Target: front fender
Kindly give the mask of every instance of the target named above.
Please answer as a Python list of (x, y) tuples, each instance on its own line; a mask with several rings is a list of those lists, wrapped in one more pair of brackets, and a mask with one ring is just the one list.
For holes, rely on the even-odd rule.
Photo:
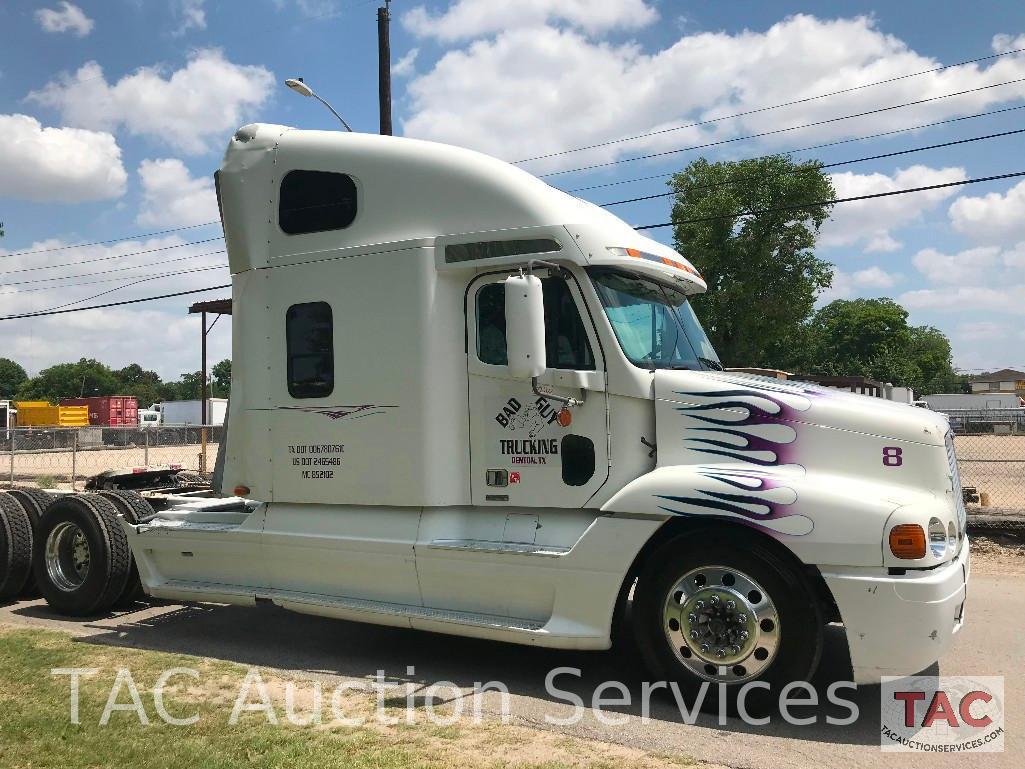
[(679, 465), (660, 467), (628, 484), (603, 506), (602, 511), (615, 514), (672, 515), (727, 521), (756, 529), (780, 541), (804, 563), (821, 565), (882, 566), (885, 523), (898, 507), (916, 502), (928, 503), (932, 497), (900, 487), (808, 472), (801, 468), (754, 468), (744, 465), (723, 465), (711, 466)]

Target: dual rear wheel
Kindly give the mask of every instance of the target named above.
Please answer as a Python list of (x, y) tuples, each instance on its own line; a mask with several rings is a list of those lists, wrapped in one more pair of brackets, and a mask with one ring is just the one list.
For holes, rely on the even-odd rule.
[(126, 606), (143, 595), (137, 570), (119, 518), (134, 524), (153, 512), (147, 501), (135, 492), (113, 491), (45, 498), (36, 490), (19, 489), (0, 494), (0, 600), (9, 600), (20, 594), (34, 577), (34, 584), (52, 607), (62, 613), (74, 616), (86, 616)]

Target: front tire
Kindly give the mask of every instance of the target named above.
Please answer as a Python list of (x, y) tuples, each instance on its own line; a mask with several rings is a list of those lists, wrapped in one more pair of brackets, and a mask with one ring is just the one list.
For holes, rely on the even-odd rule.
[(794, 681), (809, 681), (818, 666), (823, 638), (821, 610), (801, 572), (757, 536), (745, 533), (704, 530), (683, 535), (662, 546), (649, 559), (638, 580), (634, 598), (633, 617), (636, 640), (650, 672), (657, 680), (676, 681), (688, 699), (688, 706), (697, 701), (706, 682), (702, 709), (736, 713), (740, 689), (755, 680), (770, 685), (747, 688), (744, 704), (749, 713), (771, 710), (783, 687)]
[(118, 520), (118, 512), (112, 502), (96, 494), (67, 496), (52, 503), (41, 518), (35, 549), (34, 568), (37, 583), (49, 605), (63, 614), (74, 616), (87, 616), (108, 611), (123, 594), (131, 573), (132, 557), (125, 535)]

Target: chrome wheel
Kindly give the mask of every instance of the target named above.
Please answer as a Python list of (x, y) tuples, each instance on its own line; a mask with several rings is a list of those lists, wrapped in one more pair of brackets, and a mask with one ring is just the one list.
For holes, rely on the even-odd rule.
[(61, 522), (51, 531), (47, 539), (44, 556), (47, 573), (52, 584), (62, 591), (70, 592), (81, 586), (88, 574), (90, 562), (90, 548), (83, 532), (75, 523)]
[(675, 582), (664, 601), (663, 618), (665, 635), (677, 659), (693, 673), (704, 680), (727, 683), (745, 681), (758, 677), (772, 662), (779, 646), (781, 629), (777, 609), (766, 591), (753, 579), (739, 570), (724, 566), (707, 566), (691, 570)]

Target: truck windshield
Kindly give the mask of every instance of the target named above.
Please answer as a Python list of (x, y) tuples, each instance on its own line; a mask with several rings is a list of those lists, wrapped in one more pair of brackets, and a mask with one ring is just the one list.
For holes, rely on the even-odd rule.
[(635, 365), (647, 368), (723, 369), (717, 355), (684, 294), (671, 286), (626, 271), (592, 268), (589, 273), (610, 323), (627, 358)]

